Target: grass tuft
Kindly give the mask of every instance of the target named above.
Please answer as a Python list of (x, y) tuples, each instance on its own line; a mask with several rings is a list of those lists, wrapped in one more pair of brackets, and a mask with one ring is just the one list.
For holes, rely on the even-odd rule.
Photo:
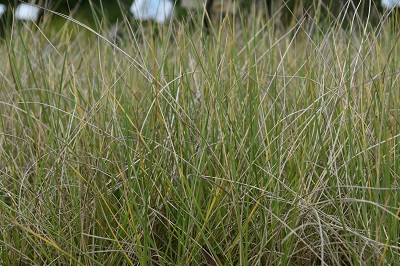
[(203, 30), (201, 16), (187, 15), (195, 19), (190, 23), (177, 21), (165, 26), (123, 20), (125, 36), (117, 46), (107, 39), (107, 23), (97, 18), (93, 28), (68, 16), (57, 15), (66, 23), (54, 29), (50, 18), (39, 25), (17, 24), (0, 44), (0, 124), (0, 265), (45, 265), (53, 263), (71, 265), (198, 265), (203, 262), (225, 265), (394, 265), (400, 260), (399, 139), (400, 135), (399, 112), (400, 106), (398, 60), (400, 52), (396, 14), (381, 13), (378, 24), (344, 9), (334, 16), (324, 16), (330, 7), (319, 6), (307, 13), (293, 12), (293, 21), (285, 27), (280, 24), (285, 16), (258, 14), (254, 8), (218, 18), (208, 36)]

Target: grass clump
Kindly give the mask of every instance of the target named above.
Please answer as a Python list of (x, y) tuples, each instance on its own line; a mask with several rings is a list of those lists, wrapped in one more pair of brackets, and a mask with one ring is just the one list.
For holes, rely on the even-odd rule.
[(400, 49), (392, 20), (386, 13), (376, 27), (358, 18), (344, 28), (341, 19), (321, 22), (305, 17), (287, 28), (279, 27), (274, 19), (254, 13), (245, 20), (241, 15), (225, 17), (209, 36), (205, 36), (199, 21), (197, 28), (190, 28), (189, 23), (175, 22), (168, 26), (136, 28), (127, 20), (124, 42), (116, 46), (76, 23), (68, 23), (56, 32), (47, 26), (45, 32), (25, 24), (1, 43), (0, 78), (0, 264), (9, 265), (29, 264), (112, 265), (197, 265), (206, 260), (203, 250), (208, 250), (216, 264), (227, 265), (393, 265), (400, 261), (399, 184), (399, 91), (397, 62)]

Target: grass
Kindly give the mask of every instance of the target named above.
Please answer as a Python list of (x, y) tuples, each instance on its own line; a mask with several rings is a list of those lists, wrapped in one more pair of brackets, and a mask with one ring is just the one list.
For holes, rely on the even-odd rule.
[[(197, 265), (206, 260), (223, 265), (397, 265), (400, 260), (400, 220), (399, 173), (400, 102), (398, 62), (400, 54), (396, 16), (384, 14), (375, 26), (355, 15), (337, 14), (336, 19), (317, 20), (318, 14), (303, 17), (286, 27), (281, 26), (279, 20), (253, 13), (223, 18), (210, 35), (206, 35), (198, 18), (193, 21), (195, 27), (184, 21), (165, 26), (135, 27), (127, 19), (124, 41), (117, 47), (103, 39), (104, 31), (89, 31), (82, 25), (70, 21), (59, 29), (50, 28), (52, 20), (44, 21), (40, 29), (32, 25), (20, 25), (0, 45), (0, 263), (5, 265)], [(209, 250), (211, 259), (204, 255), (204, 250)]]

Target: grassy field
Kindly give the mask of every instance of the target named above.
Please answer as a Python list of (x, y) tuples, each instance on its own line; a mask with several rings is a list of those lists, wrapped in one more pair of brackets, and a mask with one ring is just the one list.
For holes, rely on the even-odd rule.
[(182, 21), (166, 26), (136, 27), (132, 21), (125, 21), (124, 41), (116, 46), (104, 39), (105, 30), (90, 30), (72, 20), (55, 30), (51, 18), (45, 19), (39, 29), (33, 25), (19, 25), (0, 45), (0, 265), (198, 265), (202, 262), (218, 265), (400, 265), (400, 145), (400, 64), (399, 26), (394, 16), (382, 15), (378, 24), (370, 24), (368, 18), (342, 14), (324, 19), (318, 15), (299, 17), (298, 21), (283, 26), (278, 16), (265, 17), (250, 9), (250, 16), (218, 17), (212, 34), (206, 35), (197, 16), (192, 23)]

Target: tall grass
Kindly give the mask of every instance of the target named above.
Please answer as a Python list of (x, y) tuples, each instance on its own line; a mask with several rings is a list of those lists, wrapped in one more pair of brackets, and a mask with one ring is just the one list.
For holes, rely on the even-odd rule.
[(76, 22), (70, 22), (57, 31), (44, 22), (41, 30), (33, 25), (20, 25), (0, 45), (0, 262), (5, 265), (197, 265), (206, 260), (203, 251), (208, 249), (216, 263), (223, 265), (396, 265), (400, 260), (399, 135), (400, 97), (398, 63), (400, 50), (396, 18), (384, 13), (379, 24), (373, 26), (365, 19), (342, 13), (335, 18), (317, 20), (318, 15), (301, 17), (285, 28), (276, 17), (263, 16), (252, 10), (249, 16), (239, 13), (234, 17), (224, 16), (209, 36), (202, 30), (201, 19), (194, 20), (195, 28), (186, 22), (175, 22), (168, 26), (137, 27), (127, 19), (124, 40), (118, 47), (106, 41), (104, 31), (93, 32)]

